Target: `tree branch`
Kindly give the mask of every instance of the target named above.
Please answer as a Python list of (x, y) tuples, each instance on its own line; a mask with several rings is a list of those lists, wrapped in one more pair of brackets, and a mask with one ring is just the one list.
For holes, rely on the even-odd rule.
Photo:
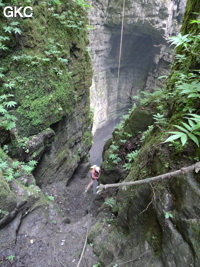
[(152, 187), (153, 195), (153, 196), (151, 200), (147, 206), (144, 210), (140, 212), (140, 214), (144, 213), (149, 207), (153, 202), (154, 199), (155, 201), (155, 194), (154, 189), (151, 183), (150, 182), (151, 189)]
[(200, 169), (200, 162), (198, 162), (190, 166), (181, 168), (181, 169), (171, 172), (170, 172), (160, 175), (153, 177), (140, 180), (131, 182), (126, 182), (111, 184), (106, 184), (104, 185), (100, 184), (97, 188), (97, 193), (99, 193), (104, 189), (106, 189), (112, 187), (127, 186), (134, 185), (138, 185), (152, 182), (160, 180), (162, 180), (170, 178), (183, 174), (193, 171), (194, 171), (197, 173)]

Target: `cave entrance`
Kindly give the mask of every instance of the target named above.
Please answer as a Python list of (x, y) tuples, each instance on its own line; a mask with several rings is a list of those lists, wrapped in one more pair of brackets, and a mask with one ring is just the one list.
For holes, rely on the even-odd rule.
[[(124, 34), (123, 37), (122, 47), (121, 60), (121, 67), (139, 68), (143, 71), (143, 70), (147, 70), (148, 71), (152, 63), (154, 55), (154, 49), (153, 42), (151, 36), (147, 35), (129, 34)], [(116, 35), (111, 37), (110, 41), (111, 49), (107, 62), (113, 65), (118, 66), (118, 61), (120, 45), (120, 37), (121, 39), (120, 33)]]
[(150, 72), (153, 68), (154, 64), (154, 59), (156, 52), (151, 36), (147, 35), (131, 34), (124, 34), (123, 38), (121, 58), (120, 67), (120, 72), (118, 88), (117, 89), (118, 66), (120, 43), (120, 34), (111, 37), (110, 41), (111, 49), (109, 55), (107, 59), (107, 70), (106, 74), (108, 95), (108, 114), (111, 114), (112, 120), (127, 113), (127, 111), (133, 104), (135, 102), (134, 97), (136, 95), (141, 91), (145, 90), (148, 77)]
[(120, 45), (120, 39), (121, 37), (118, 31), (119, 34), (111, 35), (109, 43), (110, 43), (110, 50), (105, 63), (105, 72), (101, 75), (105, 77), (106, 83), (102, 86), (99, 82), (98, 87), (106, 92), (105, 102), (102, 101), (102, 109), (106, 110), (106, 123), (101, 127), (97, 128), (93, 137), (93, 145), (90, 151), (90, 155), (91, 165), (95, 164), (100, 165), (102, 160), (102, 153), (105, 140), (111, 137), (112, 132), (117, 123), (120, 121), (120, 117), (126, 114), (136, 101), (133, 97), (141, 91), (145, 89), (149, 73), (153, 67), (153, 64), (156, 51), (152, 39), (150, 35), (146, 35), (127, 33), (123, 34), (123, 40), (121, 57), (120, 72), (119, 83), (117, 87), (118, 71), (118, 65)]

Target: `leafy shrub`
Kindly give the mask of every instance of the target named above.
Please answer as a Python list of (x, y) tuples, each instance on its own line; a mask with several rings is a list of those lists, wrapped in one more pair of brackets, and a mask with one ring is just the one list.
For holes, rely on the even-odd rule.
[(153, 117), (155, 121), (155, 124), (160, 125), (165, 125), (166, 123), (166, 119), (165, 119), (163, 114), (157, 113), (158, 114), (154, 114)]
[(15, 123), (17, 119), (14, 115), (10, 114), (9, 109), (10, 108), (15, 107), (15, 106), (17, 103), (16, 102), (11, 100), (9, 102), (8, 99), (9, 98), (14, 96), (11, 94), (5, 94), (0, 96), (0, 127), (2, 127), (7, 130), (10, 130), (15, 127), (16, 124)]
[(186, 118), (188, 121), (188, 123), (182, 122), (180, 123), (184, 126), (174, 125), (174, 127), (175, 127), (182, 131), (175, 131), (167, 132), (172, 134), (174, 135), (172, 135), (166, 139), (164, 143), (169, 142), (171, 142), (175, 140), (180, 139), (183, 147), (186, 143), (188, 139), (191, 139), (199, 148), (199, 143), (198, 136), (200, 136), (200, 116), (195, 114), (188, 114), (192, 117), (186, 117)]
[(114, 198), (112, 196), (111, 198), (107, 198), (104, 203), (106, 205), (112, 208), (113, 208), (116, 202)]
[(180, 90), (180, 93), (183, 94), (187, 95), (188, 98), (200, 98), (200, 83), (196, 81), (194, 81), (190, 84), (191, 83), (183, 83), (177, 86), (177, 89)]
[(4, 150), (0, 150), (0, 169), (3, 175), (7, 181), (10, 181), (19, 177), (21, 173), (21, 171), (24, 171), (27, 175), (31, 174), (31, 173), (35, 167), (38, 161), (32, 160), (27, 163), (16, 161), (14, 161), (10, 162), (8, 157), (7, 156), (3, 151)]
[(144, 141), (150, 134), (152, 131), (154, 127), (155, 126), (152, 125), (148, 126), (148, 129), (142, 133), (142, 138), (141, 136), (140, 141)]
[(133, 151), (130, 153), (126, 155), (127, 160), (130, 162), (134, 161), (137, 156), (139, 152), (140, 151), (137, 150)]

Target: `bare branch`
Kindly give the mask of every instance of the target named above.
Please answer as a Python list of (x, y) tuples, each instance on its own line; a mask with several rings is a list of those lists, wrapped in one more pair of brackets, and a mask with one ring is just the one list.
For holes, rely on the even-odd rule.
[(153, 202), (154, 199), (155, 201), (155, 194), (154, 189), (151, 183), (150, 182), (151, 189), (152, 187), (153, 195), (151, 201), (149, 203), (146, 208), (142, 211), (139, 213), (141, 214), (145, 212)]
[(200, 169), (200, 162), (198, 162), (190, 166), (181, 168), (181, 169), (171, 172), (170, 172), (153, 177), (140, 180), (131, 182), (126, 182), (111, 184), (106, 184), (104, 185), (100, 184), (97, 188), (97, 193), (99, 193), (104, 189), (106, 189), (112, 187), (127, 186), (134, 185), (138, 185), (152, 182), (160, 180), (162, 180), (170, 178), (183, 174), (193, 171), (194, 171), (197, 173)]

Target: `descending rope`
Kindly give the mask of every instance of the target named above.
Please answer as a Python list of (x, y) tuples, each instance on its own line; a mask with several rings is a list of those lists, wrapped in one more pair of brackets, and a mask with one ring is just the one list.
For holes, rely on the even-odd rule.
[(87, 231), (85, 241), (81, 255), (79, 261), (77, 265), (77, 267), (79, 267), (83, 257), (84, 253), (87, 243), (87, 239), (89, 228), (88, 226)]
[(125, 5), (125, 0), (123, 2), (122, 20), (121, 32), (120, 45), (119, 55), (118, 68), (118, 72), (117, 85), (117, 89), (119, 85), (119, 83), (120, 69), (121, 59), (122, 47), (123, 37), (124, 21)]
[[(122, 48), (123, 34), (124, 22), (125, 0), (123, 0), (123, 4), (122, 19), (121, 33), (120, 44), (119, 58), (118, 65), (118, 74), (117, 83), (117, 87), (118, 89), (119, 81), (120, 72), (121, 56)], [(85, 250), (87, 243), (87, 238), (89, 229), (89, 225), (87, 228), (87, 231), (85, 241), (81, 255), (79, 261), (77, 265), (77, 267), (79, 267), (81, 263)]]
[(91, 226), (91, 217), (89, 218), (87, 218), (87, 230), (84, 244), (81, 255), (79, 261), (77, 265), (77, 267), (79, 267), (81, 263), (85, 250), (87, 243), (88, 233)]

